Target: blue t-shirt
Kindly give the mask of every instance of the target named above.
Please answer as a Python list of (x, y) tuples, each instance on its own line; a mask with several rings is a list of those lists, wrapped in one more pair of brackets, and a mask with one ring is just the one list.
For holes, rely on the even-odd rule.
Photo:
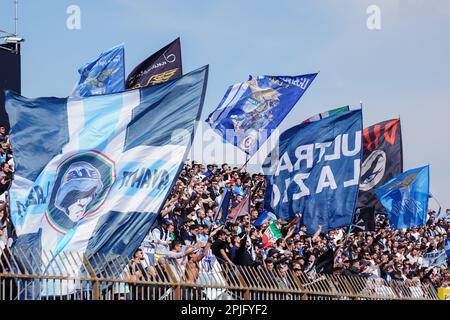
[(235, 185), (233, 187), (234, 192), (235, 190), (236, 195), (243, 195), (246, 193), (244, 193), (242, 185), (241, 186)]

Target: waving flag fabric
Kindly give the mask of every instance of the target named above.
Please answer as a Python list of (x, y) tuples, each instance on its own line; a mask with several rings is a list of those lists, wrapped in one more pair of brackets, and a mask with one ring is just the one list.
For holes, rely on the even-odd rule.
[(281, 134), (277, 155), (271, 154), (268, 158), (275, 158), (271, 161), (266, 160), (264, 166), (268, 185), (265, 196), (265, 207), (286, 221), (293, 219), (296, 213), (302, 213), (302, 223), (306, 225), (311, 235), (318, 229), (318, 225), (323, 225), (323, 232), (351, 224), (356, 202), (359, 180), (361, 153), (362, 110), (354, 110), (309, 123), (303, 123), (287, 130)]
[(258, 227), (263, 224), (269, 222), (278, 220), (277, 219), (277, 218), (273, 213), (269, 212), (266, 210), (264, 210), (258, 217), (253, 224), (254, 224), (254, 226)]
[(231, 220), (232, 223), (235, 223), (238, 218), (246, 215), (250, 216), (251, 195), (251, 191), (249, 190), (248, 190), (246, 195), (238, 205), (234, 208), (231, 211), (228, 215), (227, 220)]
[(133, 69), (133, 70), (128, 76), (126, 82), (126, 88), (130, 88), (132, 89), (145, 87), (173, 80), (182, 76), (181, 44), (179, 38), (159, 50), (146, 59)]
[(200, 116), (206, 88), (208, 67), (203, 67), (175, 81), (144, 89), (82, 99), (70, 98), (48, 98), (28, 99), (7, 91), (7, 111), (12, 124), (11, 143), (15, 146), (16, 172), (10, 193), (11, 205), (11, 216), (18, 236), (16, 248), (30, 248), (54, 253), (71, 252), (81, 252), (90, 257), (97, 253), (114, 255), (131, 256), (145, 237), (163, 204), (176, 178), (184, 160), (193, 136), (195, 122)]
[(277, 239), (281, 238), (283, 236), (282, 235), (276, 224), (273, 221), (265, 231), (262, 238), (263, 248), (266, 248), (274, 245)]
[(382, 186), (375, 189), (374, 190), (380, 201), (385, 208), (390, 221), (397, 229), (404, 228), (409, 228), (426, 224), (428, 206), (429, 190), (429, 166), (426, 166), (409, 170), (392, 179)]
[(400, 119), (391, 119), (376, 124), (364, 129), (363, 134), (363, 159), (360, 186), (360, 192), (358, 202), (358, 207), (372, 207), (379, 208), (377, 204), (378, 200), (371, 190), (382, 185), (402, 173), (403, 169), (402, 148), (402, 140)]
[(343, 107), (337, 108), (321, 113), (315, 115), (311, 117), (304, 121), (303, 122), (303, 123), (307, 123), (317, 121), (332, 115), (338, 114), (340, 113), (350, 111), (349, 106), (345, 106)]
[(214, 221), (219, 221), (220, 224), (225, 224), (226, 220), (227, 220), (230, 203), (232, 194), (231, 189), (227, 188), (225, 188), (221, 196), (221, 200), (216, 212), (214, 216)]
[(206, 121), (210, 124), (214, 131), (221, 135), (225, 140), (241, 149), (249, 155), (253, 155), (278, 126), (306, 91), (318, 73), (311, 74), (296, 76), (267, 76), (251, 77), (248, 81), (232, 85), (228, 89), (218, 107), (209, 116)]
[(79, 81), (72, 95), (74, 96), (83, 97), (120, 92), (125, 90), (125, 78), (124, 45), (121, 44), (104, 52), (95, 60), (86, 64), (78, 70), (80, 77)]

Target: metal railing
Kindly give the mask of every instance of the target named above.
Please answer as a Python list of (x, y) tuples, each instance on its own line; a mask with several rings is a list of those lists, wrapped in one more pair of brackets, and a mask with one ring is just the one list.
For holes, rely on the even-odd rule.
[(4, 250), (0, 260), (0, 300), (185, 300), (385, 300), (435, 300), (439, 299), (436, 291), (432, 285), (417, 283), (410, 280), (387, 282), (381, 278), (367, 278), (359, 276), (332, 275), (298, 272), (286, 269), (270, 271), (262, 267), (229, 266), (218, 262), (212, 263), (203, 260), (199, 263), (188, 261), (185, 265), (166, 259), (161, 259), (153, 266), (149, 265), (139, 269), (131, 259), (120, 256), (97, 254), (88, 257), (77, 253), (63, 253), (58, 255), (30, 250)]

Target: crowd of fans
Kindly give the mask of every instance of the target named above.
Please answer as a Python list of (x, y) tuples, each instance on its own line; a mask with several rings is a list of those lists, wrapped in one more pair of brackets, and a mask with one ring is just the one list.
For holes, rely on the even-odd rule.
[[(322, 264), (326, 255), (331, 256), (332, 263), (321, 271), (337, 274), (357, 275), (369, 278), (391, 280), (403, 280), (418, 284), (426, 282), (436, 287), (450, 287), (450, 276), (447, 257), (438, 263), (430, 263), (429, 256), (437, 256), (444, 251), (446, 240), (450, 234), (450, 208), (441, 216), (429, 210), (426, 226), (395, 230), (384, 215), (377, 215), (375, 232), (354, 232), (345, 227), (323, 232), (320, 226), (318, 230), (309, 230), (302, 223), (300, 211), (292, 221), (284, 221), (270, 214), (262, 224), (254, 224), (264, 212), (265, 180), (263, 174), (251, 174), (243, 168), (231, 167), (226, 164), (219, 166), (212, 164), (206, 166), (192, 161), (187, 161), (183, 168), (169, 197), (158, 218), (159, 224), (152, 229), (144, 241), (144, 247), (150, 246), (154, 255), (153, 265), (170, 261), (183, 266), (186, 271), (186, 281), (195, 283), (200, 273), (198, 263), (208, 254), (214, 255), (222, 266), (258, 266), (268, 271), (277, 270), (280, 274), (290, 269), (295, 273), (307, 273), (318, 270), (318, 260)], [(7, 203), (9, 187), (13, 178), (14, 168), (13, 153), (5, 127), (0, 126), (0, 253), (13, 242), (14, 230), (9, 218)], [(237, 207), (250, 193), (250, 209), (243, 215), (220, 224), (215, 217), (224, 194), (225, 189), (231, 191), (230, 210)], [(130, 277), (137, 280), (147, 280), (155, 269), (144, 269), (141, 263), (145, 256), (143, 249), (138, 249), (131, 263)], [(263, 242), (263, 234), (272, 222), (282, 235), (271, 245)]]
[(8, 201), (8, 190), (12, 182), (14, 170), (14, 164), (13, 153), (11, 145), (9, 142), (9, 137), (4, 126), (0, 126), (0, 255), (6, 247), (11, 246), (14, 234), (14, 228), (10, 220), (9, 213), (7, 205)]
[[(449, 287), (450, 273), (447, 267), (448, 258), (441, 259), (439, 263), (431, 262), (427, 257), (445, 253), (444, 247), (446, 239), (450, 234), (450, 210), (439, 216), (433, 211), (429, 211), (426, 225), (407, 229), (394, 230), (385, 215), (377, 215), (375, 232), (354, 232), (346, 226), (324, 233), (319, 225), (319, 230), (309, 230), (302, 224), (300, 212), (292, 221), (284, 221), (275, 217), (258, 226), (254, 223), (264, 211), (265, 180), (263, 175), (249, 173), (243, 168), (232, 168), (226, 164), (205, 166), (194, 161), (187, 161), (159, 217), (159, 226), (154, 227), (144, 241), (144, 245), (149, 243), (154, 247), (155, 261), (165, 261), (170, 260), (194, 270), (194, 274), (198, 275), (198, 269), (193, 262), (199, 262), (210, 247), (212, 253), (222, 265), (235, 266), (259, 266), (270, 271), (274, 269), (282, 273), (289, 269), (296, 273), (317, 271), (318, 261), (323, 264), (324, 257), (332, 252), (331, 269), (322, 271), (352, 276), (357, 275), (369, 278), (391, 280), (404, 280), (412, 284), (431, 283), (436, 287)], [(231, 210), (244, 200), (249, 191), (251, 196), (250, 212), (236, 219), (231, 219), (222, 224), (215, 221), (215, 216), (226, 188), (232, 191)], [(265, 246), (263, 242), (263, 233), (273, 221), (282, 235), (273, 245)], [(205, 246), (204, 250), (197, 250)]]

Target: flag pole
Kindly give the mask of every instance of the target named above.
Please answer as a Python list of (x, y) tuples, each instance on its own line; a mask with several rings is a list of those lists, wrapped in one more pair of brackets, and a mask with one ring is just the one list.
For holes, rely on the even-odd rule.
[(430, 195), (432, 199), (434, 199), (436, 203), (437, 203), (439, 207), (437, 217), (436, 215), (436, 219), (440, 219), (439, 218), (441, 215), (441, 211), (442, 207), (437, 198), (430, 192), (429, 191), (429, 195)]
[(14, 1), (15, 11), (14, 17), (15, 29), (15, 33), (14, 33), (17, 38), (18, 34), (18, 19), (19, 21), (18, 16), (18, 0), (16, 0)]
[(249, 155), (246, 153), (246, 160), (245, 162), (239, 170), (239, 171), (243, 169), (245, 167), (247, 170), (247, 165), (250, 159)]
[(250, 159), (250, 157), (246, 152), (246, 157), (245, 168), (247, 172), (247, 165)]

